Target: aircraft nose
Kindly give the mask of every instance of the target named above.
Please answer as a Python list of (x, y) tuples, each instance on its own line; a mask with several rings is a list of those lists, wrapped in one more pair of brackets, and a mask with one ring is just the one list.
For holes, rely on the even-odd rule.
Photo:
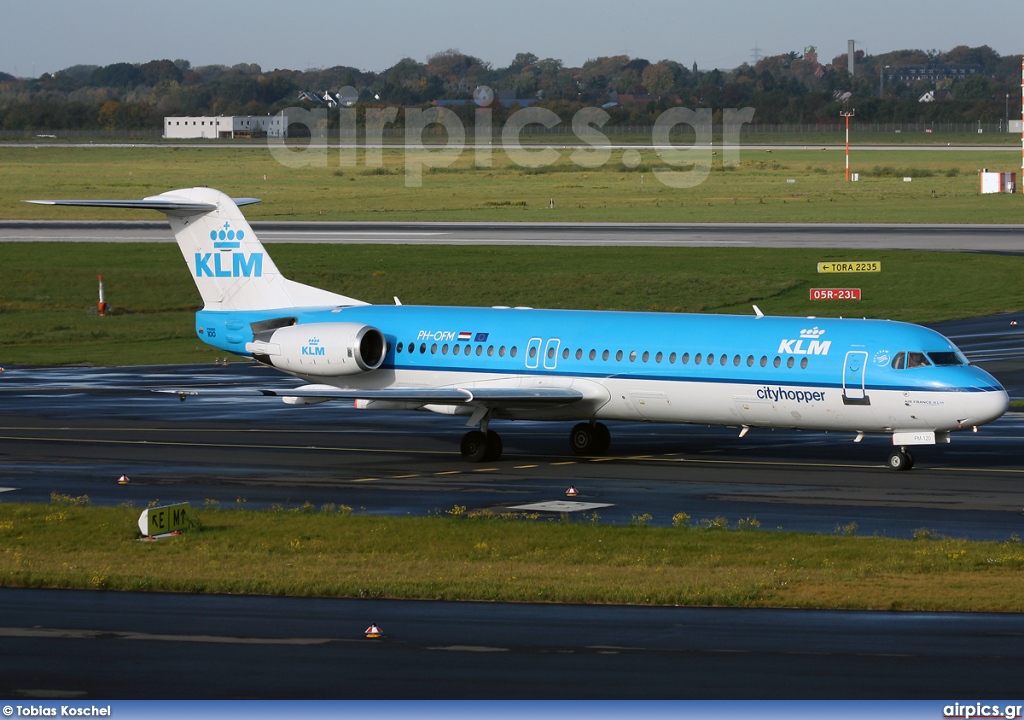
[(998, 390), (988, 390), (981, 392), (968, 393), (965, 402), (967, 418), (963, 425), (981, 425), (994, 421), (1003, 415), (1009, 408), (1009, 396), (1001, 386)]

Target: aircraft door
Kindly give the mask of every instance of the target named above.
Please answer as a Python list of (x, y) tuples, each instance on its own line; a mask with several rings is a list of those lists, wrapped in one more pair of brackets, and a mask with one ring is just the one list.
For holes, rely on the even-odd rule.
[(544, 352), (543, 367), (548, 370), (555, 370), (558, 362), (558, 354), (560, 343), (560, 338), (550, 338), (546, 344)]
[(534, 337), (529, 340), (525, 357), (525, 366), (530, 369), (534, 369), (538, 368), (540, 351), (542, 340), (538, 337)]
[(846, 355), (843, 373), (843, 398), (844, 404), (870, 404), (865, 387), (865, 374), (868, 353), (864, 351), (849, 351)]

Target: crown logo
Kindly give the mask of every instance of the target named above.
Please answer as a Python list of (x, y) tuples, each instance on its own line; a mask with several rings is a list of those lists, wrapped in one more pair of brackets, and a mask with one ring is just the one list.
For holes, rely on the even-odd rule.
[(318, 345), (320, 341), (319, 342), (319, 338), (315, 337), (313, 337), (308, 340), (308, 344), (311, 345)]
[(802, 329), (800, 332), (800, 338), (815, 339), (820, 338), (826, 331), (815, 326), (814, 328), (808, 329)]
[(232, 229), (229, 222), (225, 222), (221, 230), (211, 230), (210, 235), (210, 239), (215, 242), (215, 247), (239, 247), (238, 242), (244, 239), (245, 234), (243, 230), (236, 231)]

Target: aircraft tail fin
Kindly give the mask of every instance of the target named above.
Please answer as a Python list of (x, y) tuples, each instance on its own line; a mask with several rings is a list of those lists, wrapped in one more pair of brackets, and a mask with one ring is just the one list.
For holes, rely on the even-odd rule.
[(56, 200), (28, 201), (40, 204), (158, 210), (165, 213), (207, 310), (263, 310), (284, 308), (365, 305), (362, 301), (292, 281), (282, 276), (238, 207), (260, 201), (252, 198), (233, 199), (218, 190), (198, 187), (171, 191), (141, 200)]

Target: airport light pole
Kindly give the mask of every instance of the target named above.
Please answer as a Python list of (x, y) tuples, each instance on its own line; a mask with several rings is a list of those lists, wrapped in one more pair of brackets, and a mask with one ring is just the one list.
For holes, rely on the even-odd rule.
[[(845, 173), (846, 175), (846, 182), (850, 181), (849, 147), (849, 118), (854, 116), (855, 110), (843, 111), (839, 115), (845, 118), (846, 143), (845, 141), (846, 167)], [(1024, 78), (1024, 62), (1022, 62), (1022, 78)], [(1024, 105), (1022, 105), (1022, 115), (1024, 115)], [(1022, 148), (1022, 152), (1024, 152), (1024, 148)]]

